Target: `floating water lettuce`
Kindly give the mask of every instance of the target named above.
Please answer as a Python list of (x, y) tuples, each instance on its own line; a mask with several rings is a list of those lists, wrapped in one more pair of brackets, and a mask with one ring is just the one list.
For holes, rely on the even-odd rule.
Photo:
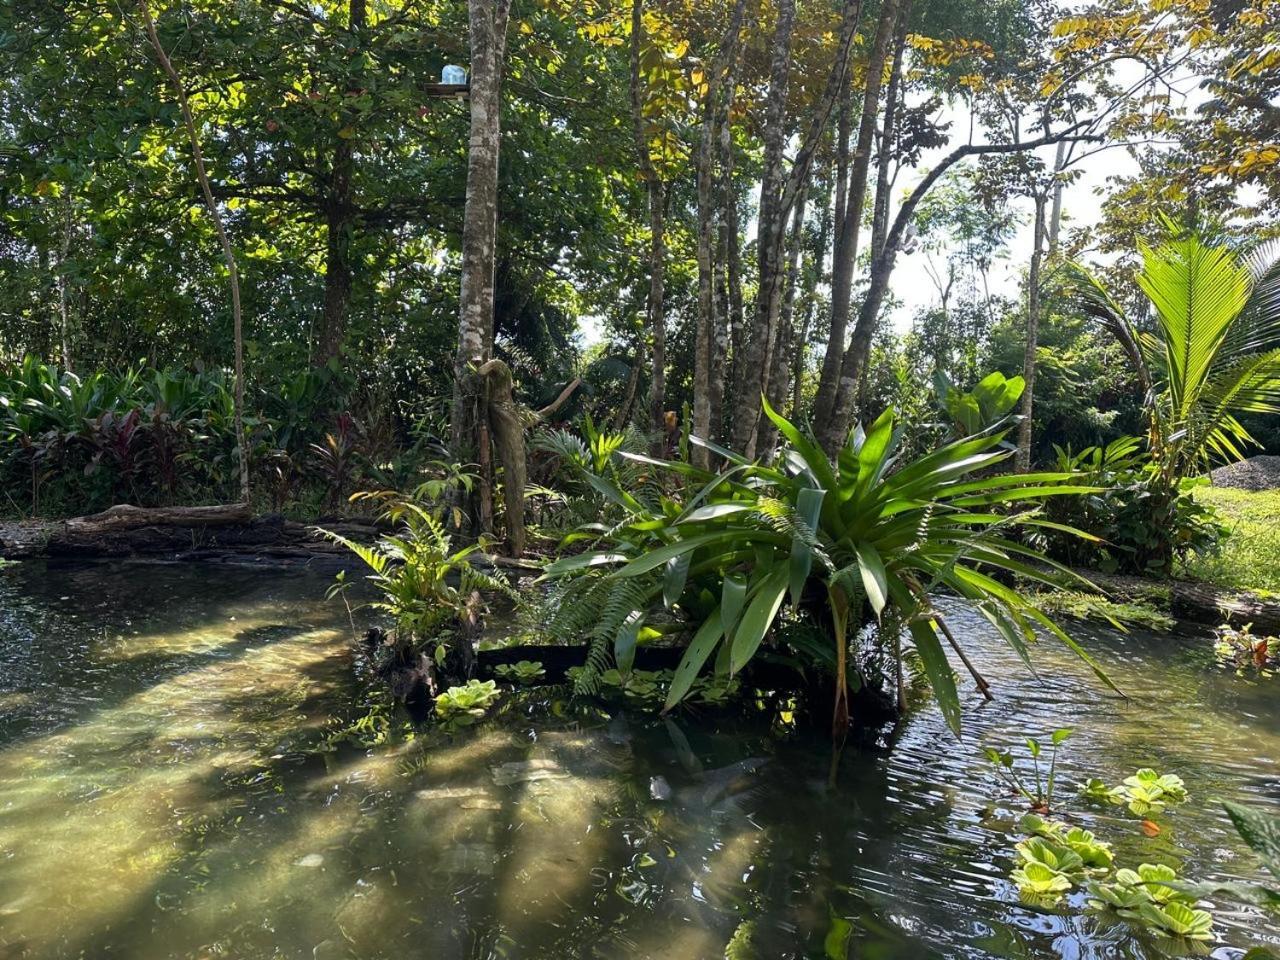
[(1162, 812), (1167, 806), (1184, 802), (1188, 796), (1184, 783), (1178, 775), (1168, 774), (1161, 775), (1151, 768), (1143, 768), (1124, 780), (1120, 786), (1108, 787), (1101, 779), (1091, 778), (1082, 789), (1082, 796), (1088, 800), (1126, 806), (1135, 815), (1144, 817)]
[(531, 683), (545, 675), (545, 671), (541, 662), (537, 661), (521, 660), (511, 664), (503, 664), (495, 667), (494, 672), (500, 678), (509, 682), (524, 684)]
[(437, 697), (435, 705), (436, 714), (441, 719), (459, 725), (467, 725), (484, 716), (487, 710), (499, 696), (495, 680), (481, 681), (473, 679), (464, 685), (451, 687)]
[(1195, 940), (1212, 940), (1213, 917), (1207, 911), (1201, 910), (1184, 903), (1175, 901), (1162, 906), (1149, 903), (1140, 907), (1141, 919), (1148, 927), (1171, 936)]
[(1020, 894), (1028, 898), (1054, 898), (1071, 890), (1074, 884), (1071, 878), (1041, 862), (1027, 862), (1014, 869), (1010, 878), (1017, 884)]
[(1086, 868), (1095, 869), (1105, 869), (1110, 867), (1114, 858), (1111, 845), (1096, 838), (1095, 834), (1080, 827), (1069, 826), (1062, 822), (1046, 820), (1035, 814), (1026, 814), (1021, 821), (1021, 827), (1025, 832), (1050, 841), (1073, 852), (1079, 856)]

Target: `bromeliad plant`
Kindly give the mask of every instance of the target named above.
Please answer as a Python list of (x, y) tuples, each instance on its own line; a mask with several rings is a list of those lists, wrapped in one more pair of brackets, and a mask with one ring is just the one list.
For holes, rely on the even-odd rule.
[(720, 675), (736, 675), (762, 651), (782, 618), (807, 618), (826, 638), (825, 649), (810, 652), (808, 660), (834, 676), (834, 727), (839, 731), (848, 721), (850, 637), (872, 616), (885, 625), (878, 640), (901, 680), (902, 647), (899, 630), (910, 636), (949, 726), (960, 730), (960, 696), (943, 645), (949, 644), (986, 690), (930, 596), (941, 587), (971, 602), (1027, 664), (1036, 626), (1058, 637), (1102, 675), (1083, 651), (1039, 608), (999, 578), (1009, 574), (1050, 586), (1071, 575), (1016, 539), (1017, 528), (1057, 525), (1040, 517), (1039, 506), (1050, 496), (1088, 492), (1065, 473), (991, 474), (1010, 454), (1001, 428), (957, 440), (905, 463), (894, 457), (901, 439), (890, 411), (866, 430), (856, 429), (833, 463), (810, 437), (765, 404), (765, 412), (786, 442), (774, 465), (757, 464), (705, 440), (689, 438), (727, 461), (719, 474), (626, 452), (619, 455), (680, 476), (687, 499), (658, 494), (654, 503), (597, 475), (592, 482), (624, 516), (615, 526), (591, 525), (568, 538), (594, 540), (594, 549), (550, 563), (545, 576), (564, 582), (551, 634), (592, 641), (592, 656), (578, 686), (590, 689), (612, 655), (623, 672), (630, 668), (637, 643), (660, 632), (693, 631), (666, 700), (667, 709), (681, 701), (709, 662)]

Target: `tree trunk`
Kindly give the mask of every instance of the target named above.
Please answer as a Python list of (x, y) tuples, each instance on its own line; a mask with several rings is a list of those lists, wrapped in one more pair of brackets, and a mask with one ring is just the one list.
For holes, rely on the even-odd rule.
[[(746, 0), (738, 0), (734, 7), (726, 34), (711, 69), (703, 110), (700, 139), (696, 156), (697, 236), (698, 294), (699, 308), (695, 342), (693, 432), (699, 437), (712, 438), (712, 373), (717, 349), (716, 332), (722, 325), (723, 314), (716, 313), (720, 303), (715, 291), (715, 264), (713, 258), (713, 234), (719, 234), (715, 216), (719, 208), (713, 201), (715, 178), (713, 161), (720, 123), (729, 124), (727, 115), (722, 116), (719, 100), (722, 81), (733, 83), (733, 68)], [(709, 451), (699, 446), (692, 449), (691, 456), (695, 465), (705, 469), (709, 464)]]
[(1024, 391), (1021, 398), (1017, 450), (1015, 465), (1017, 472), (1026, 472), (1030, 469), (1031, 455), (1033, 400), (1037, 362), (1038, 337), (1041, 307), (1040, 282), (1043, 248), (1046, 230), (1046, 211), (1047, 199), (1045, 190), (1037, 188), (1034, 199), (1035, 203), (1033, 246), (1028, 277), (1028, 305), (1023, 367)]
[(747, 331), (743, 360), (739, 367), (733, 431), (734, 446), (748, 457), (754, 456), (760, 419), (760, 395), (768, 395), (783, 289), (785, 258), (784, 251), (787, 221), (802, 191), (807, 189), (813, 158), (827, 126), (839, 92), (847, 81), (849, 59), (862, 8), (861, 0), (846, 0), (843, 11), (839, 45), (825, 89), (813, 113), (787, 176), (782, 175), (782, 155), (786, 137), (784, 128), (786, 91), (791, 64), (791, 41), (795, 17), (795, 0), (780, 0), (764, 132), (765, 158), (757, 233), (759, 280), (753, 329)]
[(57, 271), (57, 282), (59, 309), (59, 320), (62, 361), (65, 372), (73, 373), (70, 328), (68, 296), (67, 263), (69, 257), (72, 232), (74, 207), (72, 198), (69, 194), (64, 205), (61, 243)]
[(815, 428), (821, 433), (831, 433), (833, 409), (840, 383), (851, 304), (853, 270), (856, 259), (862, 209), (865, 201), (884, 66), (894, 34), (898, 12), (903, 0), (884, 0), (868, 62), (856, 148), (853, 155), (843, 211), (838, 211), (835, 247), (833, 252), (831, 322), (815, 406)]
[(651, 375), (649, 413), (649, 428), (653, 434), (653, 453), (660, 456), (664, 444), (665, 354), (664, 283), (665, 257), (665, 186), (652, 160), (645, 124), (641, 69), (641, 45), (644, 41), (643, 0), (633, 0), (631, 12), (630, 76), (630, 97), (634, 143), (639, 169), (646, 186), (650, 232), (648, 258), (650, 280), (646, 304), (646, 318), (651, 337)]
[(143, 18), (146, 34), (164, 72), (167, 76), (178, 100), (192, 151), (195, 169), (202, 191), (206, 207), (214, 224), (229, 275), (233, 321), (234, 373), (234, 422), (239, 458), (239, 489), (241, 501), (246, 504), (250, 502), (249, 451), (244, 429), (243, 409), (244, 405), (243, 334), (239, 278), (237, 264), (221, 213), (214, 198), (204, 161), (203, 154), (185, 88), (171, 61), (160, 42), (147, 0), (138, 0), (139, 10)]
[[(788, 248), (789, 254), (783, 297), (773, 351), (773, 365), (770, 373), (767, 397), (771, 407), (780, 412), (784, 412), (785, 400), (788, 392), (792, 350), (795, 345), (794, 326), (795, 299), (799, 283), (800, 260), (803, 248), (803, 233), (808, 191), (803, 189), (796, 203)], [(760, 426), (761, 436), (759, 447), (764, 458), (770, 458), (776, 445), (777, 431), (772, 421), (765, 419)]]
[(1051, 260), (1056, 256), (1058, 248), (1061, 220), (1064, 183), (1058, 176), (1065, 168), (1067, 160), (1067, 145), (1066, 141), (1059, 141), (1055, 155), (1053, 193), (1052, 205), (1048, 231), (1048, 255)]
[(624, 430), (630, 419), (639, 380), (642, 363), (641, 354), (641, 348), (638, 344), (633, 352), (627, 384), (624, 394), (623, 401), (618, 410), (614, 422), (614, 431), (620, 431)]
[(494, 323), (494, 289), (500, 135), (501, 77), (504, 59), (510, 0), (468, 0), (469, 34), (471, 53), (470, 104), (470, 128), (461, 258), (459, 338), (454, 367), (455, 378), (452, 422), (454, 456), (468, 461), (477, 450), (480, 419), (476, 407), (478, 386), (470, 370), (487, 359), (492, 348)]
[(893, 44), (893, 62), (885, 98), (884, 121), (877, 158), (876, 192), (874, 197), (871, 239), (871, 251), (873, 256), (879, 255), (883, 248), (889, 222), (890, 199), (894, 183), (890, 171), (898, 129), (898, 120), (902, 106), (900, 102), (901, 96), (902, 63), (906, 44), (907, 29), (912, 5), (911, 0), (904, 0), (896, 26)]
[(817, 301), (817, 288), (823, 277), (824, 260), (833, 223), (830, 209), (831, 191), (829, 182), (825, 185), (820, 216), (819, 232), (811, 252), (812, 260), (806, 276), (804, 306), (800, 330), (793, 353), (791, 414), (792, 418), (800, 418), (802, 411), (802, 385), (807, 347)]
[[(883, 255), (889, 222), (890, 202), (895, 178), (890, 171), (898, 128), (898, 120), (902, 106), (900, 102), (902, 63), (906, 44), (907, 28), (912, 7), (912, 0), (904, 0), (895, 30), (893, 61), (885, 97), (884, 121), (877, 158), (876, 192), (874, 196), (870, 250), (873, 260)], [(858, 382), (858, 410), (865, 409), (868, 395), (869, 378), (863, 375)], [(880, 322), (878, 315), (870, 335), (873, 342)]]
[(785, 230), (785, 213), (782, 208), (784, 146), (786, 142), (785, 106), (791, 66), (791, 46), (795, 20), (795, 0), (778, 0), (778, 20), (772, 42), (773, 53), (763, 138), (764, 161), (757, 229), (758, 286), (752, 328), (745, 331), (742, 355), (737, 363), (732, 434), (733, 447), (748, 458), (754, 457), (762, 391), (767, 390), (771, 348), (780, 301), (782, 236)]

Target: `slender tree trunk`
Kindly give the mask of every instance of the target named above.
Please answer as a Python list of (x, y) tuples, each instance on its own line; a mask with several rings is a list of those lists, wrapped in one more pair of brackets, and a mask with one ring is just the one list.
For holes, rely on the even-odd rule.
[(811, 255), (812, 261), (806, 274), (804, 304), (801, 326), (793, 354), (791, 414), (792, 418), (800, 418), (802, 411), (802, 390), (807, 348), (817, 301), (817, 288), (823, 277), (824, 258), (830, 238), (833, 223), (830, 207), (832, 196), (829, 181), (825, 187), (821, 205), (819, 231)]
[(1047, 198), (1044, 190), (1037, 188), (1034, 199), (1035, 205), (1033, 240), (1033, 248), (1028, 277), (1028, 304), (1023, 367), (1024, 391), (1021, 398), (1017, 451), (1015, 465), (1018, 472), (1026, 472), (1030, 469), (1031, 457), (1033, 400), (1037, 363), (1038, 338), (1041, 307), (1040, 282), (1042, 263), (1042, 255), (1046, 231), (1046, 212)]
[[(693, 428), (695, 435), (708, 438), (712, 435), (712, 369), (715, 365), (716, 333), (723, 315), (717, 315), (718, 299), (715, 294), (715, 266), (713, 258), (713, 236), (717, 234), (716, 214), (719, 208), (713, 201), (715, 178), (713, 161), (720, 122), (728, 124), (728, 117), (721, 118), (719, 99), (722, 80), (726, 77), (732, 83), (731, 60), (735, 57), (746, 0), (738, 0), (734, 7), (726, 34), (712, 66), (704, 102), (700, 138), (696, 156), (697, 234), (696, 253), (698, 269), (698, 292), (699, 308), (695, 342)], [(709, 453), (704, 447), (694, 447), (691, 454), (694, 464), (705, 469), (709, 464)]]
[(871, 241), (871, 250), (873, 257), (879, 255), (883, 248), (889, 222), (890, 199), (894, 184), (890, 171), (896, 144), (900, 111), (902, 68), (908, 24), (912, 6), (911, 0), (904, 0), (896, 26), (893, 47), (893, 62), (885, 97), (884, 120), (877, 158), (876, 192), (874, 196)]
[(639, 168), (646, 185), (650, 233), (648, 257), (650, 280), (646, 306), (647, 322), (651, 337), (651, 375), (649, 413), (649, 427), (653, 434), (653, 453), (660, 455), (664, 447), (665, 427), (664, 407), (665, 395), (665, 324), (664, 311), (665, 229), (665, 186), (653, 163), (645, 124), (641, 69), (641, 45), (644, 41), (643, 0), (633, 0), (631, 13), (630, 94), (634, 141)]
[(69, 258), (73, 224), (74, 206), (69, 193), (64, 204), (63, 215), (62, 233), (57, 270), (57, 281), (62, 362), (64, 370), (69, 373), (73, 372), (70, 330), (68, 295), (67, 262)]
[(178, 100), (191, 147), (196, 174), (201, 187), (206, 207), (214, 224), (221, 246), (229, 277), (233, 323), (234, 373), (234, 425), (239, 456), (239, 488), (241, 500), (246, 504), (250, 502), (249, 451), (245, 434), (243, 413), (244, 401), (243, 333), (239, 277), (236, 259), (219, 209), (213, 195), (189, 101), (182, 81), (160, 42), (147, 0), (138, 0), (138, 7), (143, 19), (145, 31), (162, 69), (168, 78)]
[(853, 155), (843, 214), (838, 220), (832, 271), (832, 312), (830, 328), (815, 405), (815, 427), (821, 433), (831, 433), (833, 409), (840, 383), (852, 297), (852, 278), (857, 252), (862, 210), (865, 202), (883, 73), (902, 0), (883, 0), (871, 53), (868, 58), (856, 147)]
[(470, 127), (461, 257), (459, 334), (454, 366), (453, 441), (455, 457), (469, 461), (477, 449), (481, 418), (476, 406), (481, 394), (472, 369), (489, 358), (493, 341), (498, 176), (499, 172), (501, 84), (510, 0), (468, 0), (469, 34), (471, 54), (470, 102)]
[(631, 366), (623, 401), (614, 420), (614, 431), (622, 431), (626, 427), (630, 419), (638, 386), (642, 363), (642, 347), (638, 344), (633, 352)]
[[(775, 338), (767, 397), (771, 407), (782, 412), (788, 391), (792, 349), (795, 345), (794, 326), (795, 298), (798, 289), (808, 189), (801, 191), (796, 203), (788, 248), (789, 254), (783, 296)], [(776, 444), (777, 432), (773, 422), (766, 419), (761, 422), (760, 450), (766, 459), (771, 457)]]
[(785, 180), (783, 166), (786, 138), (785, 107), (790, 75), (792, 38), (795, 20), (795, 0), (778, 0), (778, 20), (772, 42), (773, 53), (763, 138), (764, 165), (757, 223), (758, 290), (752, 328), (746, 332), (743, 354), (737, 370), (732, 438), (734, 448), (748, 458), (754, 457), (762, 391), (767, 390), (772, 343), (780, 301), (779, 294), (782, 278), (780, 259), (785, 222), (782, 199)]
[(1052, 205), (1048, 233), (1048, 254), (1051, 261), (1056, 256), (1058, 248), (1061, 220), (1064, 185), (1057, 175), (1061, 173), (1066, 166), (1067, 154), (1067, 145), (1066, 141), (1059, 141), (1055, 155), (1053, 192)]
[[(904, 0), (895, 30), (893, 61), (885, 97), (884, 120), (877, 160), (876, 192), (874, 197), (870, 249), (873, 260), (883, 255), (889, 222), (890, 203), (895, 177), (890, 173), (898, 130), (898, 120), (902, 106), (900, 102), (902, 64), (906, 42), (907, 28), (912, 7), (912, 0)], [(864, 375), (858, 382), (858, 410), (865, 409), (871, 379)], [(879, 323), (877, 315), (870, 339), (874, 341)]]

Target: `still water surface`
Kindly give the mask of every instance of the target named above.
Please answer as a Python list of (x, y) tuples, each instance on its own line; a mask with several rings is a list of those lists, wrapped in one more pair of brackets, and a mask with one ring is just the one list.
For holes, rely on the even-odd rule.
[[(1082, 638), (1130, 698), (1108, 695), (1071, 657), (1044, 643), (1041, 684), (962, 610), (953, 612), (998, 694), (994, 704), (967, 697), (965, 743), (955, 742), (930, 706), (916, 711), (895, 734), (891, 750), (846, 751), (834, 790), (828, 787), (829, 747), (820, 741), (772, 736), (759, 724), (626, 714), (594, 718), (529, 705), (473, 730), (365, 748), (315, 749), (339, 725), (358, 715), (361, 687), (353, 678), (346, 614), (321, 600), (327, 577), (222, 566), (21, 564), (0, 569), (0, 958), (201, 958), (333, 960), (340, 958), (656, 958), (1148, 958), (1187, 953), (1078, 910), (1045, 911), (1022, 905), (1008, 882), (1015, 815), (991, 785), (976, 746), (1074, 726), (1059, 769), (1070, 786), (1093, 774), (1115, 783), (1142, 765), (1183, 776), (1193, 801), (1166, 817), (1159, 838), (1142, 837), (1134, 819), (1075, 805), (1071, 817), (1114, 842), (1121, 862), (1163, 860), (1200, 877), (1262, 877), (1211, 797), (1280, 810), (1280, 681), (1246, 682), (1214, 669), (1203, 638), (1090, 633)], [(1221, 903), (1212, 955), (1235, 958), (1246, 945), (1280, 944), (1280, 922)]]

